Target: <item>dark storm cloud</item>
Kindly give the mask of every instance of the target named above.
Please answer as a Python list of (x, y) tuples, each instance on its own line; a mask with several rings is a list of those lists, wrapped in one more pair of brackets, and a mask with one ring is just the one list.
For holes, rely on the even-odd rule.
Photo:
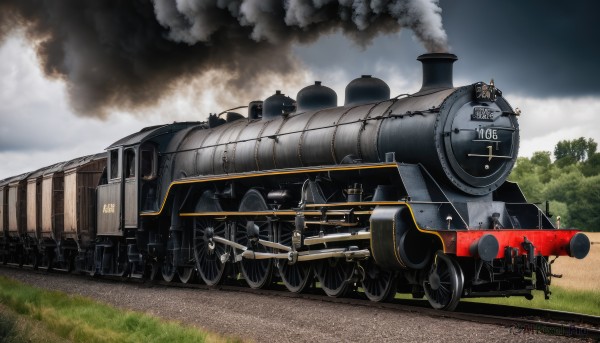
[(600, 94), (600, 65), (598, 58), (600, 51), (600, 32), (598, 21), (600, 10), (600, 1), (561, 1), (555, 0), (501, 1), (481, 0), (459, 1), (442, 0), (443, 19), (452, 52), (458, 54), (460, 59), (456, 64), (456, 75), (472, 79), (488, 81), (489, 77), (494, 77), (497, 85), (502, 89), (533, 96), (555, 96), (596, 95)]
[[(441, 0), (443, 25), (447, 33), (450, 51), (458, 55), (459, 59), (454, 66), (454, 79), (464, 83), (482, 81), (489, 82), (492, 77), (499, 88), (506, 92), (535, 97), (554, 97), (600, 95), (600, 61), (600, 24), (597, 18), (600, 11), (600, 1), (574, 1), (540, 0), (514, 1), (468, 0), (459, 1)], [(418, 55), (427, 51), (410, 40), (410, 31), (405, 31), (400, 35), (379, 36), (367, 50), (361, 51), (338, 35), (323, 38), (311, 46), (300, 46), (295, 50), (310, 69), (325, 70), (334, 66), (351, 74), (348, 78), (365, 73), (373, 73), (373, 65), (377, 62), (393, 66), (412, 81), (420, 82), (420, 64), (415, 60)], [(390, 78), (386, 75), (378, 75), (385, 80)]]
[(397, 32), (401, 27), (409, 27), (429, 51), (445, 50), (446, 38), (436, 0), (152, 0), (69, 0), (53, 1), (31, 0), (3, 0), (0, 4), (0, 39), (15, 27), (24, 27), (28, 38), (34, 42), (46, 75), (66, 80), (71, 106), (80, 114), (103, 116), (109, 108), (133, 109), (154, 104), (162, 97), (177, 88), (178, 83), (200, 75), (210, 70), (218, 70), (223, 73), (214, 81), (224, 83), (229, 89), (227, 96), (246, 99), (256, 92), (255, 85), (258, 79), (272, 75), (293, 75), (300, 67), (290, 50), (294, 43), (310, 43), (323, 34), (340, 31), (358, 43), (364, 45), (381, 33)]

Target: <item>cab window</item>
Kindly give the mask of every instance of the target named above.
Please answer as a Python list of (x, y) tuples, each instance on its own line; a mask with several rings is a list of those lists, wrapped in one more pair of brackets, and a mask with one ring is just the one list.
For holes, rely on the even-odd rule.
[(132, 178), (136, 176), (135, 150), (133, 149), (127, 149), (124, 154), (125, 158), (125, 177), (128, 178)]
[(157, 156), (155, 146), (151, 144), (144, 144), (140, 149), (140, 155), (141, 157), (140, 166), (141, 169), (140, 174), (143, 180), (153, 180), (156, 176), (156, 172)]
[(116, 149), (115, 150), (111, 150), (109, 153), (109, 162), (110, 166), (109, 173), (109, 179), (112, 180), (119, 179), (120, 177), (120, 170), (119, 165), (120, 167), (119, 158), (119, 151), (120, 150)]

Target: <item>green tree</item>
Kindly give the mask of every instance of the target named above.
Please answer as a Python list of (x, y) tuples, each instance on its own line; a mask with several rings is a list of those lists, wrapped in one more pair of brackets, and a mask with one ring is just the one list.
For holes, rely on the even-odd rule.
[(571, 141), (567, 140), (563, 140), (565, 141), (559, 141), (555, 147), (554, 151), (554, 155), (557, 161), (567, 156), (570, 156), (571, 150)]
[(534, 153), (530, 160), (534, 165), (545, 168), (551, 167), (550, 166), (552, 162), (551, 159), (551, 153), (548, 151), (540, 151), (538, 152), (534, 152)]
[(577, 199), (580, 185), (583, 181), (584, 177), (579, 170), (575, 170), (568, 173), (562, 173), (557, 178), (553, 178), (545, 187), (542, 197), (546, 200), (556, 200), (567, 204), (571, 204)]
[(551, 157), (551, 153), (548, 151), (542, 151), (540, 152), (535, 152), (532, 157), (531, 161), (536, 167), (535, 171), (538, 175), (539, 181), (545, 184), (551, 181), (552, 177), (552, 173), (555, 168), (552, 164)]
[(591, 138), (586, 140), (584, 137), (580, 137), (580, 138), (572, 140), (567, 140), (559, 141), (555, 147), (554, 151), (554, 155), (557, 160), (560, 160), (565, 158), (570, 157), (569, 161), (581, 162), (585, 161), (588, 157), (593, 155), (596, 151), (597, 147), (597, 143)]
[(588, 159), (597, 152), (597, 144), (594, 140), (590, 138), (587, 143), (587, 157)]
[(540, 203), (550, 200), (550, 210), (553, 215), (552, 221), (556, 222), (557, 215), (561, 217), (561, 227), (573, 227), (584, 230), (600, 231), (600, 155), (597, 151), (598, 145), (593, 139), (582, 138), (560, 141), (553, 150), (556, 160), (552, 162), (550, 152), (535, 152), (531, 158), (522, 157), (518, 159), (509, 179), (518, 183), (526, 198), (529, 202)]
[(532, 173), (522, 177), (517, 181), (516, 181), (524, 194), (528, 202), (536, 203), (540, 203), (544, 201), (543, 186), (536, 174)]
[(571, 223), (575, 228), (590, 231), (600, 231), (600, 174), (586, 179), (578, 186), (578, 195), (576, 201), (569, 205), (569, 211)]
[(600, 153), (594, 153), (591, 155), (589, 155), (588, 159), (582, 164), (581, 169), (583, 175), (588, 176), (592, 176), (600, 174)]
[(519, 182), (521, 178), (534, 172), (535, 166), (528, 158), (524, 157), (518, 157), (516, 164), (511, 173), (510, 177), (511, 181)]

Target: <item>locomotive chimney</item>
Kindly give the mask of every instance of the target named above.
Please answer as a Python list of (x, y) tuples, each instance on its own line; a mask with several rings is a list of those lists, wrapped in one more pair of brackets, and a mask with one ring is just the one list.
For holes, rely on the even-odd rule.
[(453, 88), (453, 63), (458, 59), (456, 55), (449, 53), (429, 53), (421, 55), (417, 58), (423, 64), (423, 80), (422, 87), (419, 92), (421, 92), (438, 89)]

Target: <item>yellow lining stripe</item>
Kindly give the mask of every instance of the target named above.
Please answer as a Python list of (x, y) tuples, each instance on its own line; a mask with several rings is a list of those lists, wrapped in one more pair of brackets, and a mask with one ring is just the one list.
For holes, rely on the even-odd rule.
[(170, 184), (159, 211), (157, 212), (146, 212), (140, 213), (140, 216), (155, 216), (160, 215), (163, 211), (171, 190), (174, 185), (201, 183), (214, 181), (233, 180), (276, 175), (289, 175), (307, 173), (312, 173), (336, 171), (363, 170), (370, 169), (397, 168), (397, 163), (388, 163), (384, 164), (354, 165), (342, 167), (335, 166), (333, 167), (324, 167), (318, 168), (314, 167), (279, 171), (270, 171), (245, 174), (236, 174), (224, 175), (188, 180), (174, 181)]
[(366, 202), (346, 202), (340, 203), (318, 204), (307, 204), (306, 207), (334, 207), (355, 206), (361, 206), (384, 205), (404, 205), (407, 203), (403, 201), (384, 201), (370, 202), (364, 201)]
[[(414, 224), (418, 231), (423, 233), (430, 234), (434, 235), (438, 237), (442, 245), (444, 253), (446, 252), (446, 247), (441, 235), (437, 231), (431, 230), (425, 230), (420, 228), (415, 218), (414, 213), (409, 203), (403, 202), (386, 202), (386, 204), (397, 204), (406, 206), (409, 210), (412, 219)], [(395, 222), (393, 222), (392, 238), (394, 247), (396, 246)], [(394, 248), (394, 254), (399, 264), (405, 266), (404, 262), (399, 258), (397, 250)], [(370, 240), (370, 245), (371, 251), (374, 251), (372, 245), (374, 240)], [(372, 255), (374, 259), (375, 259), (375, 255)]]
[(417, 223), (415, 218), (414, 213), (410, 204), (406, 204), (409, 210), (414, 223), (417, 230), (423, 233), (432, 234), (437, 236), (441, 242), (442, 244), (444, 254), (446, 251), (446, 249), (444, 241), (442, 237), (437, 231), (421, 229)]
[(396, 258), (398, 263), (402, 266), (406, 268), (406, 265), (398, 255), (398, 251), (396, 241), (396, 230), (395, 219), (393, 222), (393, 228), (392, 233), (393, 239), (394, 255)]
[[(307, 173), (313, 173), (333, 171), (343, 171), (390, 168), (397, 168), (397, 163), (388, 163), (384, 164), (362, 165), (356, 165), (341, 167), (333, 167), (297, 169), (278, 171), (231, 175), (222, 175), (214, 177), (209, 177), (197, 179), (176, 181), (172, 182), (169, 187), (158, 212), (152, 212), (140, 213), (140, 216), (156, 216), (162, 213), (167, 200), (173, 186), (187, 184), (202, 183), (214, 181), (233, 180), (276, 175), (289, 175)], [(349, 206), (370, 205), (391, 205), (395, 204), (407, 206), (418, 231), (429, 234), (436, 235), (442, 244), (443, 251), (447, 252), (443, 238), (437, 231), (427, 230), (420, 228), (416, 221), (414, 213), (411, 206), (405, 202), (391, 202), (383, 201), (381, 202), (364, 202), (314, 205), (309, 207)], [(214, 215), (227, 213), (231, 216), (240, 215), (249, 215), (238, 212), (216, 212), (212, 214), (205, 215)], [(203, 216), (203, 214), (197, 213), (182, 213), (181, 216)], [(295, 211), (279, 211), (283, 215), (291, 215), (291, 212), (296, 213)], [(371, 214), (371, 211), (366, 211), (361, 214)], [(252, 215), (256, 215), (256, 212), (246, 212)], [(360, 214), (356, 211), (355, 214)], [(277, 212), (276, 210), (273, 215)]]

